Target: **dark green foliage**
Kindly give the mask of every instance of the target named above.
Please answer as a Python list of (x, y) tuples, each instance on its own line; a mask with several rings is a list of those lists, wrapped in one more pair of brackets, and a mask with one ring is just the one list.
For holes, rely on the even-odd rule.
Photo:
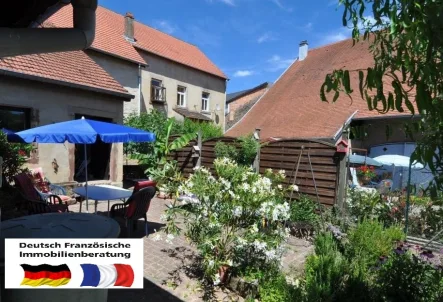
[(385, 301), (402, 302), (414, 302), (443, 301), (443, 271), (440, 269), (436, 269), (431, 265), (426, 263), (414, 255), (403, 254), (401, 255), (393, 254), (387, 262), (379, 268), (377, 282), (377, 289), (381, 298)]
[(347, 263), (345, 257), (339, 252), (337, 244), (331, 234), (327, 233), (320, 233), (315, 240), (315, 254), (309, 256), (306, 263), (305, 272), (306, 286), (305, 288), (307, 301), (336, 301), (337, 296), (343, 288), (343, 280), (347, 272)]
[(223, 142), (217, 142), (215, 148), (215, 154), (217, 158), (221, 158), (226, 157), (235, 161), (241, 165), (248, 166), (252, 165), (255, 158), (260, 147), (260, 143), (252, 136), (254, 135), (247, 135), (249, 136), (240, 137), (235, 144), (227, 144)]
[[(0, 155), (3, 159), (3, 166), (2, 164), (3, 172), (3, 178), (7, 183), (11, 183), (13, 180), (13, 176), (19, 173), (23, 170), (23, 165), (25, 164), (26, 160), (24, 155), (29, 155), (32, 149), (32, 145), (28, 144), (8, 143), (6, 136), (1, 130), (0, 132)], [(23, 155), (19, 154), (22, 153)]]
[(201, 130), (202, 136), (202, 140), (207, 140), (213, 138), (221, 137), (223, 136), (223, 132), (222, 128), (218, 126), (213, 123), (205, 122), (197, 122), (187, 119), (186, 118), (182, 126), (183, 128), (182, 133), (196, 133)]
[(314, 201), (307, 196), (302, 195), (296, 200), (291, 201), (290, 206), (290, 220), (293, 222), (305, 222), (309, 223), (314, 224), (318, 221), (319, 217), (316, 213), (317, 205)]
[[(153, 109), (149, 112), (139, 114), (141, 115), (132, 114), (125, 118), (124, 125), (152, 132), (159, 136), (163, 134), (167, 131), (168, 123), (172, 123), (170, 135), (173, 136), (177, 135), (190, 134), (194, 135), (196, 133), (200, 130), (202, 133), (202, 140), (223, 136), (223, 132), (221, 128), (213, 123), (203, 122), (197, 122), (187, 119), (182, 122), (177, 121), (175, 118), (168, 119), (165, 113)], [(153, 152), (154, 148), (153, 143), (130, 143), (125, 145), (125, 153), (130, 154), (135, 153), (148, 154)]]

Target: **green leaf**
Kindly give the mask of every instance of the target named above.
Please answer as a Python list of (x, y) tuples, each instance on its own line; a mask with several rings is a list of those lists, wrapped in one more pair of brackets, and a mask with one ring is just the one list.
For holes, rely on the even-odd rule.
[(334, 95), (332, 103), (333, 102), (334, 104), (337, 100), (339, 96), (339, 91), (336, 91)]
[(323, 83), (320, 90), (320, 97), (322, 102), (328, 102), (327, 98), (326, 97), (325, 91), (326, 83)]
[(394, 110), (394, 97), (392, 93), (393, 92), (389, 92), (388, 97), (388, 111), (390, 110)]
[(365, 97), (367, 102), (368, 108), (369, 110), (373, 110), (372, 104), (372, 100), (370, 96), (368, 94), (366, 90), (365, 93)]
[(413, 105), (409, 100), (407, 97), (405, 100), (405, 103), (409, 111), (413, 114), (415, 113), (415, 110)]
[(348, 70), (345, 70), (344, 73), (343, 80), (343, 84), (345, 88), (345, 92), (349, 94), (350, 93), (351, 93), (350, 79), (350, 75)]
[(364, 75), (363, 71), (360, 70), (359, 73), (359, 87), (360, 93), (362, 98), (364, 98), (363, 92), (364, 82)]

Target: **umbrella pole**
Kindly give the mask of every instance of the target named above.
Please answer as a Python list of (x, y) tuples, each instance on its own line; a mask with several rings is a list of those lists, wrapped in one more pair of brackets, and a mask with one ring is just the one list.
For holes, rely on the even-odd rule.
[(87, 146), (88, 145), (84, 144), (84, 151), (85, 169), (85, 183), (86, 199), (86, 210), (89, 214), (88, 207), (88, 202), (89, 204), (88, 195), (88, 172), (87, 165), (88, 167), (87, 154)]
[(405, 230), (404, 230), (407, 237), (408, 231), (408, 221), (410, 202), (410, 189), (412, 166), (412, 162), (410, 161), (409, 165), (409, 169), (407, 187), (407, 195), (406, 200), (405, 219)]

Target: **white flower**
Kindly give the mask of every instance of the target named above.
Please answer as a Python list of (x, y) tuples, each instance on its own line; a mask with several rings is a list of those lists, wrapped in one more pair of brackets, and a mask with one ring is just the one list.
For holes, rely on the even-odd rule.
[(299, 192), (299, 187), (296, 185), (292, 185), (292, 190), (296, 192)]
[(208, 265), (209, 267), (213, 267), (215, 263), (214, 260), (209, 260)]
[(279, 188), (280, 190), (284, 188), (283, 187), (280, 183), (278, 186), (278, 190)]
[(258, 233), (259, 230), (258, 229), (257, 225), (254, 224), (252, 227), (251, 233)]
[(281, 176), (285, 176), (285, 172), (286, 174), (285, 170), (279, 170), (278, 172)]
[(172, 234), (168, 234), (165, 241), (170, 244), (172, 244), (172, 239), (173, 241), (174, 237)]
[(220, 277), (218, 273), (216, 273), (214, 277), (214, 285), (219, 285), (221, 282)]
[(242, 214), (243, 210), (241, 206), (238, 206), (233, 209), (233, 213), (234, 217), (240, 217)]
[(233, 264), (233, 262), (230, 258), (227, 262), (228, 267), (229, 266), (232, 266)]
[(152, 240), (154, 241), (158, 241), (162, 240), (162, 236), (158, 233), (157, 233), (153, 236)]

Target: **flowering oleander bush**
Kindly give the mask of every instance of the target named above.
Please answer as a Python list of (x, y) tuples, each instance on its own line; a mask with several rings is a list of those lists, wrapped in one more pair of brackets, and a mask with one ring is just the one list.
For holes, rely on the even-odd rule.
[(175, 201), (168, 208), (163, 218), (166, 221), (170, 239), (184, 231), (185, 236), (197, 247), (202, 257), (205, 276), (215, 283), (219, 283), (219, 270), (223, 267), (228, 267), (233, 271), (239, 272), (253, 266), (264, 266), (279, 262), (283, 251), (282, 244), (284, 240), (288, 235), (289, 230), (284, 227), (284, 222), (290, 218), (289, 204), (285, 201), (289, 190), (298, 189), (294, 187), (284, 188), (282, 182), (285, 177), (284, 171), (274, 172), (268, 169), (263, 176), (253, 172), (251, 168), (239, 165), (235, 162), (226, 158), (219, 158), (214, 161), (215, 175), (205, 168), (197, 168), (193, 174), (177, 189), (180, 194), (197, 196), (197, 201), (182, 207)]

